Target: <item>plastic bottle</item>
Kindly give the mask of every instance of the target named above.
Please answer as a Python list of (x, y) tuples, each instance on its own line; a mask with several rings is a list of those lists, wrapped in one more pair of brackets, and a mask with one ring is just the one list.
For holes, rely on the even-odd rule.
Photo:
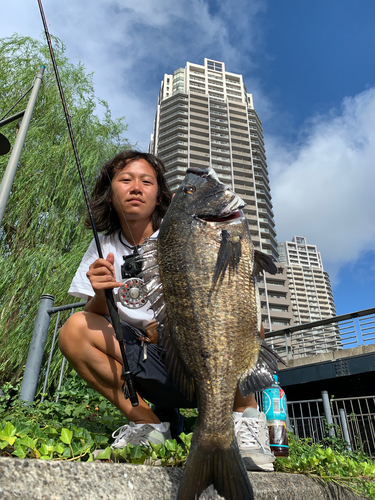
[(270, 445), (271, 450), (276, 457), (285, 457), (289, 456), (288, 438), (287, 436), (286, 421), (287, 415), (285, 394), (278, 384), (278, 379), (277, 375), (274, 375), (274, 383), (270, 388), (263, 391), (263, 411), (266, 416), (269, 433)]

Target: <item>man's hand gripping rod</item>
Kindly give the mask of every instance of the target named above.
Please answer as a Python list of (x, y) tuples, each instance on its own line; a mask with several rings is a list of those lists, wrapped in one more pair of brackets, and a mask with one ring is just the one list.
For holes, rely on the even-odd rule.
[[(99, 258), (103, 258), (103, 255), (90, 203), (86, 185), (83, 174), (74, 137), (70, 116), (67, 107), (61, 83), (50, 37), (45, 17), (41, 0), (38, 0), (39, 7), (43, 23), (47, 41), (56, 78), (68, 128), (71, 141), (77, 166), (82, 186), (92, 228)], [(125, 345), (123, 336), (117, 307), (114, 300), (112, 290), (107, 289), (105, 292), (107, 304), (117, 339), (119, 342), (123, 363), (124, 371), (124, 384), (123, 388), (125, 398), (129, 398), (133, 407), (139, 404), (132, 374), (130, 371), (125, 350)]]

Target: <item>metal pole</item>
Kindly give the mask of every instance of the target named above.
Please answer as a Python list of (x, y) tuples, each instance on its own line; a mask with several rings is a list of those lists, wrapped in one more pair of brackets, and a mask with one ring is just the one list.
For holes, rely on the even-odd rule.
[(19, 399), (25, 401), (32, 402), (34, 399), (37, 387), (42, 360), (50, 321), (50, 316), (47, 310), (52, 307), (54, 302), (54, 296), (45, 294), (42, 294), (41, 298), (32, 338), (30, 346), (26, 365), (21, 387)]
[(286, 427), (288, 432), (292, 431), (291, 425), (290, 422), (288, 407), (288, 403), (286, 395), (285, 396), (286, 415)]
[(41, 402), (44, 401), (44, 395), (46, 392), (48, 382), (48, 378), (51, 364), (53, 355), (53, 352), (55, 344), (55, 340), (57, 335), (57, 331), (59, 323), (60, 315), (60, 311), (59, 311), (56, 319), (54, 333), (52, 341), (47, 367), (45, 375), (45, 379), (43, 388), (42, 393), (43, 391), (43, 395), (41, 398)]
[(29, 126), (36, 101), (42, 81), (45, 67), (41, 66), (35, 81), (33, 89), (18, 133), (2, 182), (0, 186), (0, 225), (1, 225), (6, 207), (8, 201), (18, 165)]
[(5, 119), (1, 121), (0, 122), (0, 128), (14, 121), (23, 117), (25, 113), (25, 110), (22, 111)]
[(329, 431), (329, 436), (331, 437), (335, 437), (335, 432), (333, 427), (332, 426), (333, 422), (330, 405), (328, 392), (326, 391), (322, 391), (321, 393), (322, 397), (324, 413), (325, 413), (325, 417), (327, 421), (327, 424), (330, 426)]
[(348, 451), (352, 451), (350, 439), (348, 429), (347, 422), (344, 409), (342, 408), (339, 409), (341, 425), (344, 438), (348, 444), (347, 443), (347, 447)]
[(59, 392), (61, 388), (62, 384), (63, 377), (66, 363), (66, 359), (67, 358), (63, 357), (62, 365), (61, 367), (59, 380), (57, 390), (57, 394), (55, 402), (58, 402), (59, 398)]

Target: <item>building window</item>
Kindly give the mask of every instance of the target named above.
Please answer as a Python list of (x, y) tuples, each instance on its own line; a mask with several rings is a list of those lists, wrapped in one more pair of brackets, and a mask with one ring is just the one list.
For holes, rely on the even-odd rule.
[(207, 61), (207, 66), (209, 70), (212, 70), (222, 72), (222, 65), (223, 64), (212, 61)]

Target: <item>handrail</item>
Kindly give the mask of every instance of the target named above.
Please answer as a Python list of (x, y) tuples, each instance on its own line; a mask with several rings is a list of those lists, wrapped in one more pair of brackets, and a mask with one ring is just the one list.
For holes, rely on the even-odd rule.
[(335, 323), (368, 315), (375, 313), (375, 307), (350, 313), (342, 315), (332, 317), (308, 323), (302, 324), (297, 325), (274, 331), (266, 332), (266, 338), (281, 337), (288, 333), (292, 333), (303, 330), (310, 330), (317, 327), (322, 326), (329, 324)]

